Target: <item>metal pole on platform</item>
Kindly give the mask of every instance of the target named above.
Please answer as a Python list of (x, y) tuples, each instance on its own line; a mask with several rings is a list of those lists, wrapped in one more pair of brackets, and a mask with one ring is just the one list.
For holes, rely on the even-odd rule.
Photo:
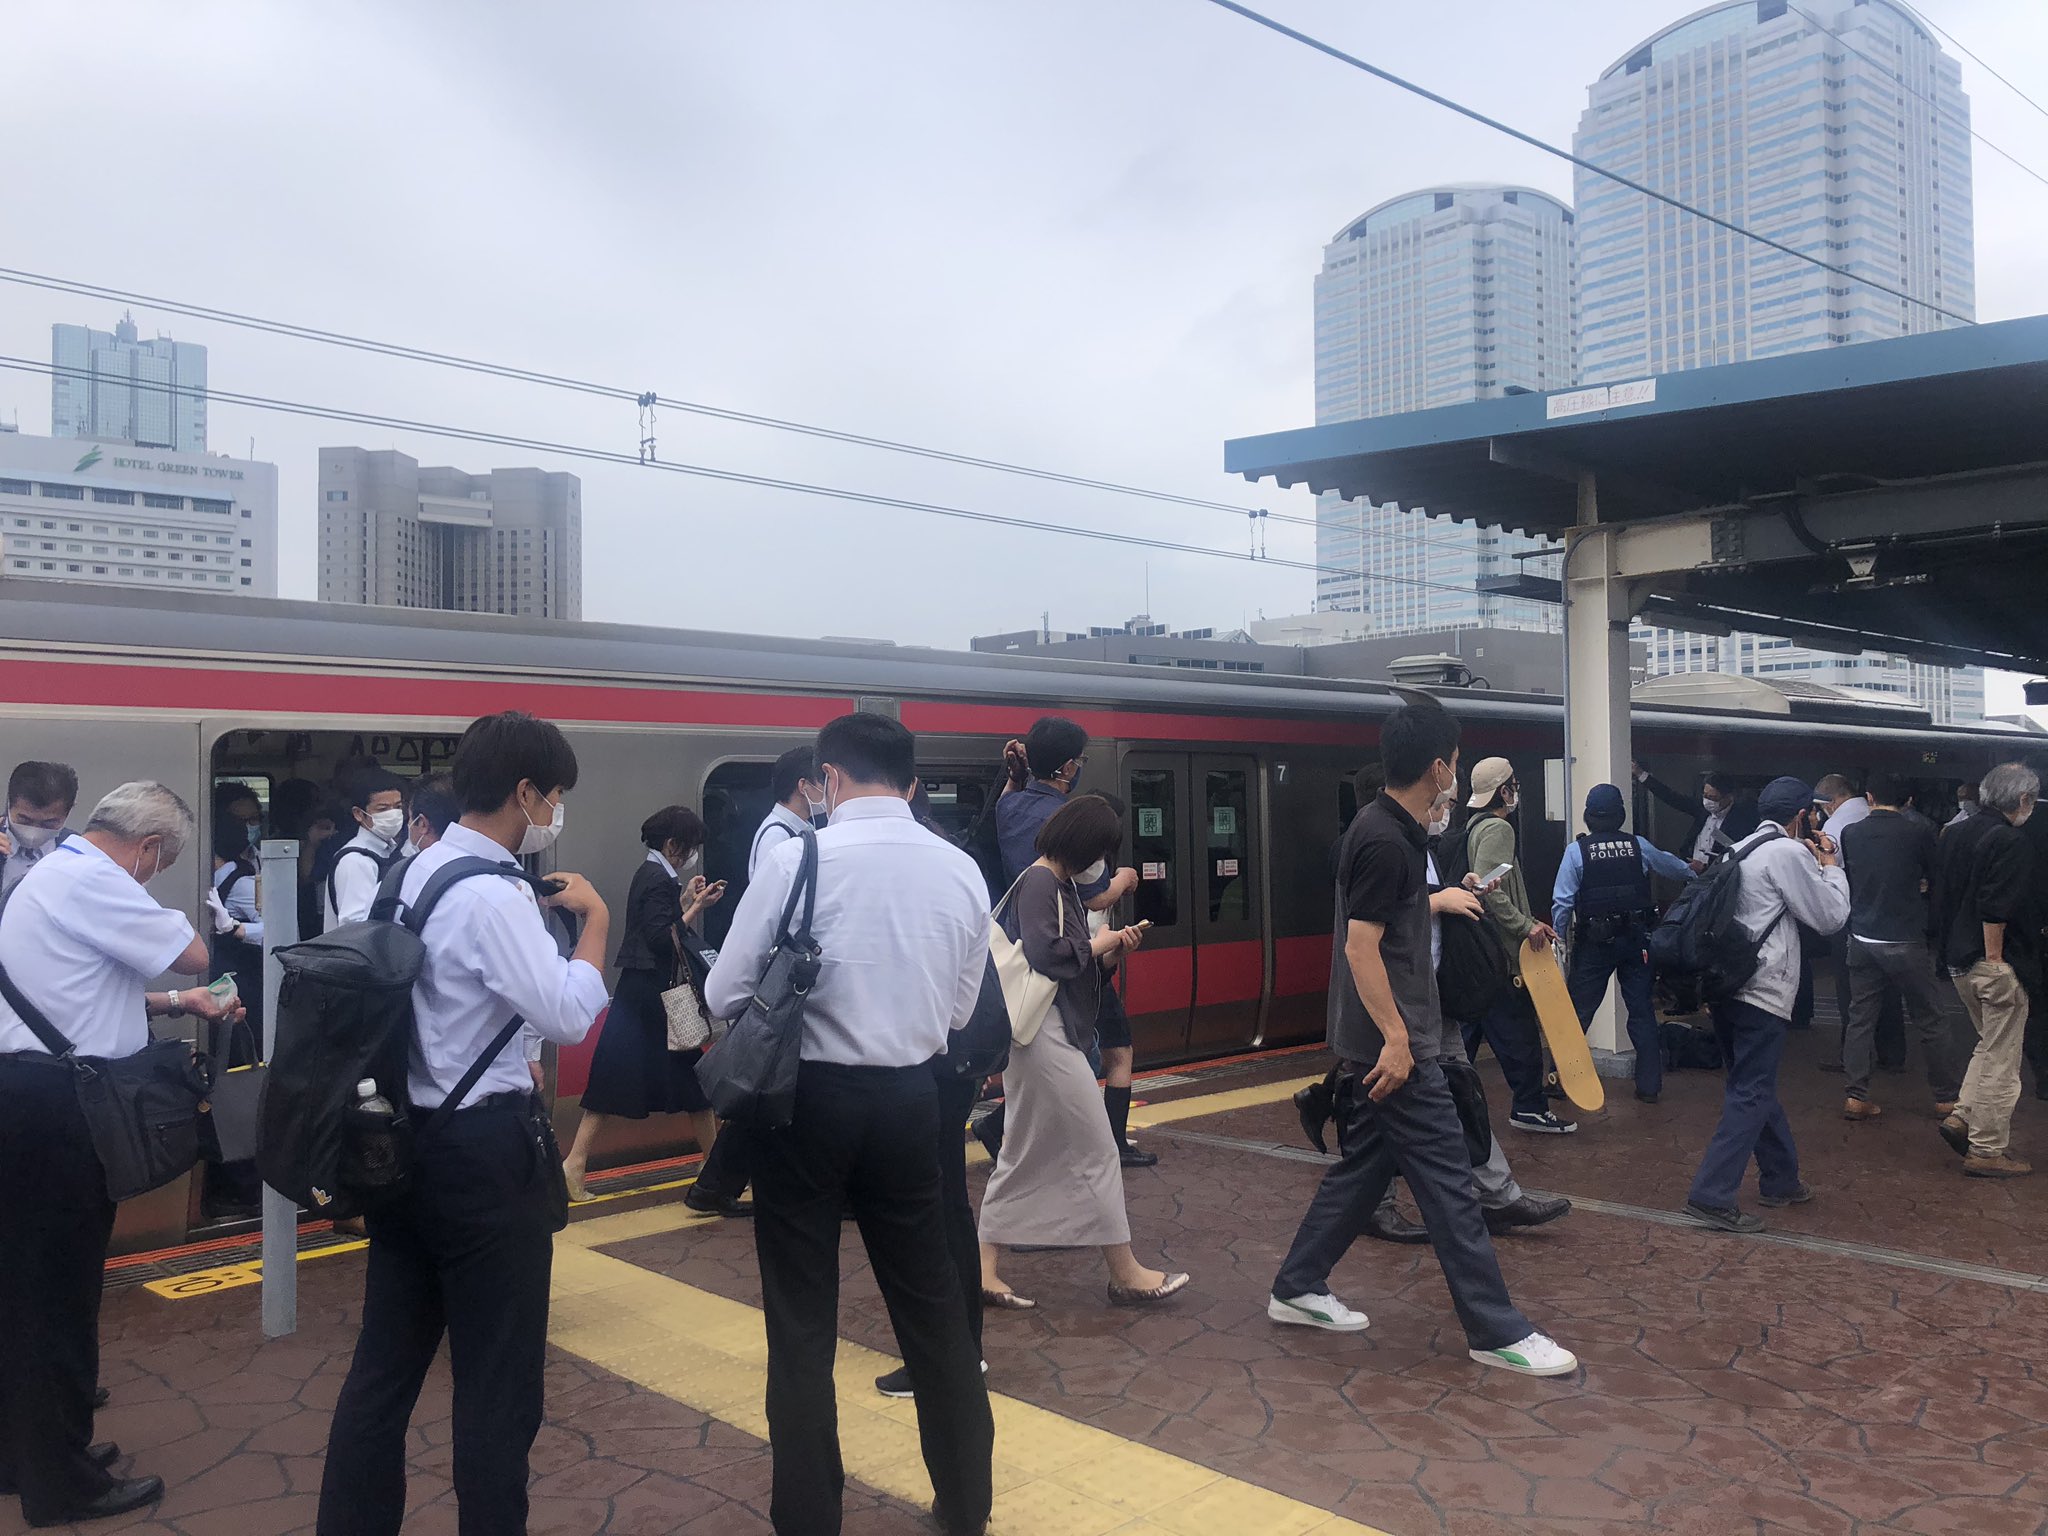
[[(282, 969), (274, 951), (298, 941), (298, 841), (265, 839), (260, 845), (261, 879), (261, 912), (264, 926), (263, 963), (261, 984), (264, 1014), (263, 1060), (269, 1062), (276, 1051)], [(262, 1191), (262, 1327), (267, 1338), (281, 1338), (295, 1333), (297, 1325), (297, 1207), (294, 1201), (266, 1185)]]

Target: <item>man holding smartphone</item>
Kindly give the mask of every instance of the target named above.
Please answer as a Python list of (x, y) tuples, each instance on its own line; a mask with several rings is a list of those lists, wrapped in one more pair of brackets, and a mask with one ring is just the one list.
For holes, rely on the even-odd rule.
[(1758, 1164), (1760, 1201), (1777, 1208), (1812, 1200), (1814, 1192), (1800, 1177), (1796, 1144), (1778, 1096), (1777, 1078), (1800, 976), (1800, 924), (1826, 936), (1842, 928), (1850, 913), (1849, 887), (1833, 839), (1812, 829), (1812, 788), (1787, 775), (1772, 781), (1758, 797), (1760, 828), (1730, 848), (1728, 859), (1741, 861), (1734, 922), (1755, 941), (1760, 955), (1756, 971), (1733, 995), (1710, 1001), (1712, 1019), (1728, 1065), (1723, 1112), (1696, 1173), (1684, 1212), (1702, 1225), (1743, 1234), (1763, 1230), (1763, 1220), (1739, 1207), (1740, 1190), (1752, 1157)]

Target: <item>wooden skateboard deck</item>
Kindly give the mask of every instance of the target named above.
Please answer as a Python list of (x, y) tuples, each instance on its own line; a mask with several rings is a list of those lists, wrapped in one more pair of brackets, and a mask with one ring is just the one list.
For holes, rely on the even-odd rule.
[(1595, 1069), (1584, 1029), (1579, 1021), (1552, 948), (1539, 948), (1526, 939), (1518, 953), (1521, 980), (1536, 1010), (1543, 1036), (1552, 1056), (1560, 1085), (1571, 1102), (1584, 1111), (1596, 1112), (1604, 1108), (1604, 1087)]

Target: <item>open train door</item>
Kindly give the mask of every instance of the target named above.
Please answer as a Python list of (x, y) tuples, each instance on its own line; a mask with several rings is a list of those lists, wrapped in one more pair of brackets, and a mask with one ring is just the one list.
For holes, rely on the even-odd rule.
[(1140, 876), (1131, 916), (1153, 923), (1144, 946), (1126, 961), (1125, 997), (1140, 1061), (1177, 1060), (1250, 1046), (1256, 1041), (1269, 982), (1259, 868), (1264, 853), (1255, 759), (1248, 756), (1138, 752), (1123, 759), (1124, 794), (1129, 807), (1130, 862)]

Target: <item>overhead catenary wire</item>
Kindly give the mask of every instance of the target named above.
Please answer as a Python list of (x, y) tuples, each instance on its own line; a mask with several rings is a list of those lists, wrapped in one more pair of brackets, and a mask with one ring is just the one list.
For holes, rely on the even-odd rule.
[(2048, 118), (2048, 108), (2000, 72), (1924, 12), (1915, 8), (1912, 13), (1939, 34), (2037, 112)]
[(1964, 325), (1975, 325), (1973, 318), (1765, 235), (1608, 168), (1414, 82), (1234, 0), (1206, 1), (1304, 46), (1552, 156), (1724, 230), (1849, 281), (1855, 281)]
[(1890, 75), (1894, 83), (1930, 107), (1944, 120), (1955, 126), (1961, 126), (1974, 138), (2037, 181), (2048, 187), (2048, 177), (1996, 143), (1954, 112), (1944, 112), (1936, 98), (1910, 84), (1900, 66), (1877, 59), (1809, 12), (1795, 5), (1791, 11), (1868, 64)]
[[(1167, 540), (1079, 523), (1059, 523), (756, 474), (714, 466), (641, 458), (638, 454), (510, 434), (209, 388), (201, 389), (137, 379), (131, 387), (174, 397), (183, 396), (272, 412), (515, 448), (530, 452), (657, 471), (1041, 533), (1357, 579), (1358, 569)], [(89, 371), (0, 354), (0, 368), (52, 377), (83, 378)], [(1471, 596), (1474, 589), (1415, 577), (1368, 573), (1368, 580)]]
[[(729, 421), (1096, 490), (1312, 528), (1327, 526), (1322, 519), (1250, 508), (902, 442), (676, 398), (623, 386), (432, 350), (61, 277), (0, 266), (0, 282), (139, 306), (285, 337), (630, 403), (645, 413), (652, 405)], [(1387, 530), (1389, 536), (1416, 547), (1462, 549), (1462, 541), (1431, 538), (1426, 533)], [(1351, 519), (1340, 518), (1335, 525), (1346, 528)], [(648, 451), (643, 420), (643, 455)]]

